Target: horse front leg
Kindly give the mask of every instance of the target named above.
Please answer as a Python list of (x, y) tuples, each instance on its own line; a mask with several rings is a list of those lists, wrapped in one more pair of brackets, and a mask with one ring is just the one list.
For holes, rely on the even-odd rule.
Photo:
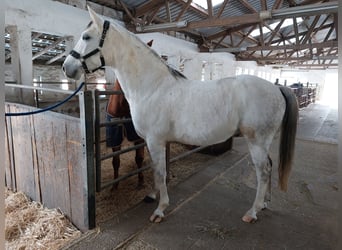
[(149, 142), (151, 143), (147, 143), (152, 160), (153, 164), (152, 165), (154, 176), (154, 182), (155, 188), (153, 192), (148, 196), (152, 198), (156, 198), (158, 191), (159, 193), (159, 202), (158, 206), (150, 217), (150, 221), (157, 223), (161, 222), (164, 217), (164, 212), (166, 208), (167, 208), (169, 204), (169, 200), (166, 183), (166, 163), (165, 148), (165, 144), (158, 144)]
[(267, 202), (270, 201), (271, 191), (271, 182), (272, 162), (267, 154), (266, 150), (261, 147), (254, 145), (249, 145), (251, 156), (255, 167), (257, 179), (257, 190), (255, 200), (251, 209), (250, 208), (242, 218), (243, 222), (254, 223), (257, 219), (257, 213), (261, 210), (267, 207)]

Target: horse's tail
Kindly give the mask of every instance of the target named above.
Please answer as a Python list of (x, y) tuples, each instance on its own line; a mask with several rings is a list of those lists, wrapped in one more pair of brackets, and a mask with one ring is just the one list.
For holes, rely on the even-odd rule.
[(286, 107), (281, 127), (281, 132), (279, 150), (279, 165), (278, 169), (279, 175), (279, 186), (281, 190), (286, 191), (288, 183), (289, 176), (294, 155), (295, 141), (297, 127), (298, 115), (298, 105), (296, 97), (290, 88), (281, 86), (280, 89), (281, 92), (284, 97), (286, 103)]

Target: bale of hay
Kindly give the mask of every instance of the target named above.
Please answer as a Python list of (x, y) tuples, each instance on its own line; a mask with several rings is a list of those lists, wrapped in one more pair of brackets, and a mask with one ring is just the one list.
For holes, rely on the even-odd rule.
[(75, 227), (72, 224), (58, 209), (50, 209), (44, 208), (39, 202), (33, 202), (21, 192), (14, 193), (6, 189), (5, 194), (5, 243), (6, 249), (59, 249), (71, 241), (81, 236), (81, 232)]

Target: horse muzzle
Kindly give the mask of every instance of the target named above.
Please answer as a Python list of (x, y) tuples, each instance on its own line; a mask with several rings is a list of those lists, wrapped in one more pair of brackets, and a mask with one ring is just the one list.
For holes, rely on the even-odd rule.
[(65, 75), (69, 78), (77, 80), (80, 79), (82, 73), (81, 66), (77, 61), (76, 65), (72, 64), (70, 60), (68, 60), (69, 55), (63, 64), (62, 69)]

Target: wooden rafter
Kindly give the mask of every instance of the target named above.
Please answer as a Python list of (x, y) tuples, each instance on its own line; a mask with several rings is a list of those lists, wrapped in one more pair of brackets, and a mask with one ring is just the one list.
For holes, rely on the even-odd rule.
[(212, 1), (211, 0), (207, 0), (207, 5), (208, 9), (207, 7), (208, 15), (208, 17), (211, 18), (213, 17), (213, 10)]
[(239, 0), (240, 3), (245, 7), (252, 13), (256, 13), (257, 11), (250, 3), (245, 0)]
[(230, 0), (224, 0), (224, 1), (221, 5), (219, 10), (216, 15), (216, 18), (220, 18), (223, 12), (226, 7), (226, 6), (229, 1)]
[(134, 16), (136, 17), (140, 17), (144, 15), (152, 9), (156, 8), (157, 6), (164, 5), (164, 0), (151, 0), (146, 3), (140, 6), (134, 10)]
[(36, 53), (32, 56), (32, 60), (34, 60), (48, 52), (49, 50), (53, 48), (57, 45), (62, 42), (66, 39), (66, 37), (62, 37), (58, 39), (54, 42), (48, 46), (47, 46), (42, 50)]
[(267, 7), (266, 0), (260, 0), (261, 8), (263, 10), (267, 10)]
[(188, 9), (190, 6), (192, 2), (192, 0), (188, 0), (186, 4), (187, 5), (184, 5), (182, 9), (178, 15), (175, 21), (179, 21), (184, 14)]
[[(288, 50), (297, 51), (316, 48), (316, 49), (331, 48), (336, 48), (337, 46), (337, 42), (335, 41), (331, 41), (323, 44), (321, 43), (310, 44), (306, 44), (302, 45), (303, 44), (295, 45), (281, 45), (277, 44), (277, 46), (266, 46), (264, 47), (260, 46), (248, 47), (246, 48), (246, 52), (252, 52), (247, 58), (251, 59), (251, 55), (252, 55), (257, 51), (262, 51), (260, 50), (269, 51), (269, 53), (263, 57), (275, 59), (275, 56), (285, 58), (296, 58), (292, 55), (295, 53), (289, 53), (287, 52)], [(271, 56), (272, 52), (274, 51), (278, 51), (280, 50), (284, 50), (284, 53), (277, 53), (273, 56)], [(253, 59), (260, 59), (260, 57), (253, 57)], [(298, 52), (297, 54), (297, 58), (299, 58)], [(311, 55), (310, 59), (313, 56)]]
[(283, 2), (283, 0), (276, 0), (272, 8), (273, 10), (278, 9), (280, 8)]

